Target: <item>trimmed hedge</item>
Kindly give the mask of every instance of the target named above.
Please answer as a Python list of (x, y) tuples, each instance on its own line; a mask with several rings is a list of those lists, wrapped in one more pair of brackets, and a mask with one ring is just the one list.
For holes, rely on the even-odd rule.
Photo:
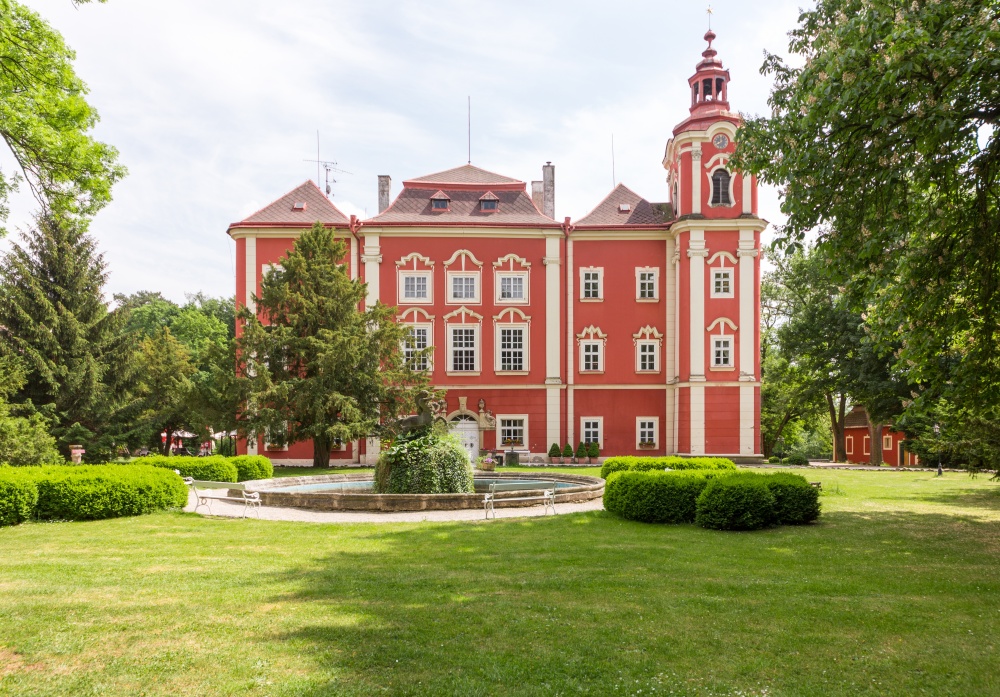
[(130, 464), (143, 465), (172, 470), (178, 470), (182, 476), (205, 481), (234, 482), (238, 481), (238, 469), (229, 458), (218, 456), (199, 457), (191, 456), (174, 456), (150, 455), (133, 460)]
[(775, 499), (775, 522), (779, 524), (794, 525), (806, 524), (815, 521), (820, 516), (819, 490), (811, 485), (803, 476), (789, 473), (763, 475), (766, 484)]
[(772, 524), (807, 524), (820, 516), (819, 492), (802, 476), (788, 473), (764, 474), (724, 470), (652, 471), (631, 470), (610, 473), (605, 485), (604, 506), (607, 511), (628, 519), (646, 522), (673, 523), (695, 522), (703, 527), (718, 529), (744, 530), (757, 529)]
[(621, 471), (613, 473), (606, 482), (603, 499), (605, 509), (627, 519), (645, 522), (668, 523), (682, 523), (695, 521), (696, 502), (703, 489), (707, 486), (709, 479), (705, 472)]
[(48, 466), (23, 468), (24, 479), (33, 483), (37, 490), (37, 500), (32, 513), (41, 519), (68, 520), (88, 520), (137, 515), (163, 509), (183, 507), (187, 503), (188, 490), (182, 479), (171, 471), (145, 466), (115, 465), (87, 465), (83, 466)]
[(38, 502), (38, 489), (34, 482), (20, 471), (15, 471), (12, 467), (0, 467), (0, 527), (20, 524), (31, 516)]
[(763, 476), (752, 474), (739, 474), (715, 479), (708, 483), (697, 499), (695, 523), (702, 527), (721, 530), (756, 530), (772, 524), (776, 519), (776, 501)]
[(663, 470), (667, 468), (674, 470), (716, 470), (737, 471), (735, 464), (727, 458), (715, 457), (697, 457), (685, 458), (677, 456), (657, 457), (627, 456), (608, 457), (603, 464), (600, 475), (605, 480), (612, 472), (627, 471), (640, 471)]
[(233, 457), (228, 459), (237, 468), (237, 481), (239, 482), (272, 478), (274, 474), (274, 468), (269, 458), (259, 455), (244, 455)]

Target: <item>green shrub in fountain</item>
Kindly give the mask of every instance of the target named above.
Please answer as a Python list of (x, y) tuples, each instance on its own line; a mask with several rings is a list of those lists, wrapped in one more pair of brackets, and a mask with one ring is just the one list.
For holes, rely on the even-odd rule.
[(382, 453), (376, 466), (374, 488), (377, 493), (402, 494), (474, 493), (473, 471), (468, 454), (455, 435), (443, 432), (436, 428), (408, 433), (397, 438), (387, 450)]

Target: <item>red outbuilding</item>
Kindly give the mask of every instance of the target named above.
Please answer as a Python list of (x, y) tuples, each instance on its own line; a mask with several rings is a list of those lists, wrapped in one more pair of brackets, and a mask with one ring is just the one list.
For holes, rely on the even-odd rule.
[[(466, 164), (444, 172), (407, 179), (390, 203), (390, 177), (379, 176), (379, 213), (367, 221), (346, 217), (309, 181), (228, 230), (237, 245), (237, 302), (251, 305), (262, 275), (280, 261), (300, 233), (319, 219), (350, 244), (349, 273), (367, 282), (369, 306), (377, 300), (398, 307), (398, 320), (412, 328), (411, 348), (434, 348), (423, 365), (435, 387), (447, 390), (444, 416), (471, 450), (510, 447), (528, 456), (544, 456), (552, 443), (598, 442), (602, 455), (641, 454), (723, 455), (751, 462), (760, 458), (759, 313), (760, 235), (767, 223), (758, 217), (756, 181), (728, 167), (740, 118), (728, 104), (729, 73), (718, 58), (708, 32), (709, 45), (690, 80), (690, 115), (672, 131), (662, 163), (667, 172), (669, 203), (652, 203), (622, 184), (579, 220), (554, 220), (555, 167), (547, 162), (540, 181), (526, 182)], [(312, 464), (311, 443), (296, 443), (279, 452), (261, 440), (239, 443), (239, 451), (266, 454), (279, 464)], [(379, 452), (377, 441), (349, 443), (331, 457), (333, 462), (372, 462)]]
[[(856, 406), (845, 417), (845, 454), (848, 462), (854, 464), (870, 464), (872, 449), (871, 445), (872, 428), (866, 410), (862, 407)], [(882, 463), (894, 466), (918, 466), (920, 462), (917, 454), (907, 451), (905, 434), (892, 430), (892, 424), (882, 426)]]

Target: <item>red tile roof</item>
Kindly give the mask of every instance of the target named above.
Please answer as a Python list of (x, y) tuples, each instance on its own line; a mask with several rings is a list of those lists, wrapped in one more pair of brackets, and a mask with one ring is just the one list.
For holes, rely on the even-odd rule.
[(501, 175), (468, 164), (459, 167), (405, 181), (404, 186), (408, 184), (481, 184), (485, 185), (492, 184), (525, 184), (522, 181)]
[[(662, 203), (651, 203), (622, 184), (618, 184), (611, 193), (588, 214), (574, 223), (575, 227), (585, 226), (598, 227), (631, 226), (639, 225), (668, 226), (673, 217), (671, 205)], [(622, 204), (628, 205), (628, 210), (621, 210)]]
[(860, 427), (869, 428), (870, 424), (865, 408), (860, 406), (855, 406), (852, 410), (845, 415), (844, 422), (844, 427), (849, 428)]
[(485, 188), (473, 189), (467, 188), (451, 190), (444, 186), (444, 192), (450, 200), (449, 211), (431, 210), (432, 190), (405, 187), (387, 210), (367, 221), (367, 225), (392, 224), (415, 224), (460, 225), (476, 224), (491, 225), (536, 225), (549, 226), (556, 225), (555, 221), (540, 213), (524, 190), (500, 190), (493, 193), (499, 202), (496, 210), (485, 211), (481, 209), (480, 200), (487, 192)]
[[(349, 225), (349, 219), (329, 201), (312, 180), (305, 182), (280, 198), (237, 223), (233, 223), (230, 227), (238, 227), (242, 226), (259, 227), (269, 225), (309, 227), (318, 220), (329, 225)], [(305, 203), (304, 208), (294, 208), (297, 203)]]

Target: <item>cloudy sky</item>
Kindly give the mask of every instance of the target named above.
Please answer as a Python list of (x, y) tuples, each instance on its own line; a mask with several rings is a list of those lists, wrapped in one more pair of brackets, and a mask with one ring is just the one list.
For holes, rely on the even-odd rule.
[[(77, 53), (76, 67), (102, 117), (96, 137), (117, 147), (130, 173), (91, 226), (110, 265), (110, 292), (158, 291), (180, 302), (189, 291), (231, 296), (234, 286), (234, 249), (226, 228), (316, 174), (316, 141), (319, 130), (321, 158), (338, 162), (332, 201), (346, 213), (366, 217), (377, 213), (376, 175), (391, 174), (395, 196), (402, 180), (453, 167), (466, 162), (466, 99), (472, 97), (472, 164), (524, 180), (538, 179), (545, 161), (556, 164), (556, 217), (581, 217), (612, 188), (612, 134), (615, 178), (653, 201), (669, 198), (660, 161), (672, 127), (688, 114), (687, 80), (703, 50), (707, 3), (572, 0), (491, 2), (376, 0), (143, 0), (117, 0), (74, 8), (69, 0), (25, 0), (61, 32)], [(747, 113), (765, 113), (770, 80), (758, 74), (765, 49), (784, 54), (801, 0), (715, 1), (712, 23), (720, 56), (731, 72), (730, 101), (734, 109)], [(34, 202), (22, 194), (13, 201), (10, 228), (26, 225)], [(761, 215), (773, 222), (782, 220), (774, 191), (761, 194)], [(10, 167), (9, 153), (0, 153), (0, 166)]]

